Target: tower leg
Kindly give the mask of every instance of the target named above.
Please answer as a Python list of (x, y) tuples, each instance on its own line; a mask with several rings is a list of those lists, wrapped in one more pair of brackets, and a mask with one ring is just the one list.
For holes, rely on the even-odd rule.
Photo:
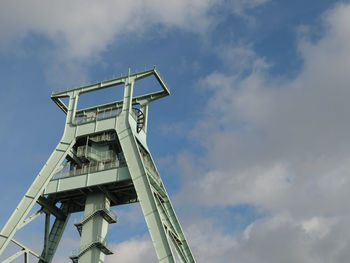
[(154, 195), (158, 211), (160, 215), (162, 222), (165, 227), (168, 236), (172, 241), (173, 245), (176, 250), (180, 260), (184, 263), (194, 263), (195, 261), (189, 246), (182, 230), (179, 222), (174, 211), (169, 197), (162, 182), (158, 172), (151, 156), (144, 148), (140, 146), (140, 150), (143, 162), (145, 167), (146, 173)]
[(156, 188), (153, 190), (157, 193), (156, 195), (158, 211), (160, 212), (163, 221), (167, 227), (168, 234), (172, 240), (175, 248), (176, 249), (180, 259), (184, 263), (194, 263), (195, 261), (189, 246), (182, 230), (179, 222), (173, 209), (169, 198), (164, 188), (165, 187), (159, 186), (164, 189), (161, 190)]
[(187, 242), (171, 204), (170, 200), (166, 192), (160, 177), (156, 169), (153, 161), (149, 153), (139, 145), (130, 126), (129, 117), (130, 119), (129, 110), (131, 107), (131, 97), (133, 85), (125, 85), (123, 108), (123, 112), (119, 117), (116, 129), (120, 144), (125, 157), (132, 180), (143, 212), (157, 255), (159, 263), (170, 263), (175, 262), (174, 256), (170, 246), (169, 239), (171, 239), (174, 246), (182, 263), (193, 263), (195, 262)]
[[(128, 167), (140, 204), (149, 230), (158, 259), (159, 263), (174, 263), (175, 261), (173, 255), (166, 233), (165, 229), (159, 214), (154, 196), (144, 167), (141, 158), (136, 140), (130, 128), (122, 129), (117, 132), (120, 142)], [(118, 123), (118, 128), (122, 127), (123, 123)]]
[(0, 234), (0, 256), (3, 251), (11, 240), (15, 233), (19, 225), (23, 222), (30, 211), (35, 204), (38, 199), (43, 192), (45, 188), (54, 174), (59, 165), (63, 162), (66, 156), (69, 152), (73, 146), (74, 140), (66, 142), (62, 139), (56, 148), (28, 190), (11, 216), (5, 225)]

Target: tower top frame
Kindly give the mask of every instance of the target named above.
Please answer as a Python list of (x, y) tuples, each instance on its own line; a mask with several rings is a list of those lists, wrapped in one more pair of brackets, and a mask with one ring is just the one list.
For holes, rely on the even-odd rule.
[[(77, 96), (87, 93), (107, 88), (124, 84), (132, 84), (137, 81), (147, 77), (154, 76), (160, 85), (163, 90), (133, 97), (132, 104), (140, 104), (141, 106), (148, 105), (151, 101), (157, 100), (166, 96), (170, 95), (170, 90), (161, 76), (155, 66), (151, 69), (131, 74), (129, 68), (129, 73), (120, 77), (108, 80), (103, 81), (88, 85), (84, 86), (63, 91), (55, 92), (51, 93), (51, 98), (65, 114), (67, 114), (69, 106), (65, 104), (62, 100), (62, 98), (67, 98), (72, 99)], [(107, 108), (113, 106), (121, 107), (123, 104), (123, 100), (119, 100), (107, 104), (99, 105), (92, 107), (80, 110), (80, 111), (93, 109), (99, 107)]]

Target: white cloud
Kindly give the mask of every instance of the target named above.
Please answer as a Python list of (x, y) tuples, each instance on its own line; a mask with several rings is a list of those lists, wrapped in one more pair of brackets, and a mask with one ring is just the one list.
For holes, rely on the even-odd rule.
[[(323, 16), (325, 33), (316, 42), (302, 36), (299, 41), (299, 50), (303, 63), (299, 73), (294, 78), (280, 76), (276, 77), (270, 74), (268, 65), (252, 51), (234, 49), (232, 54), (246, 56), (246, 60), (241, 60), (237, 63), (250, 70), (250, 74), (241, 74), (235, 62), (226, 55), (221, 56), (225, 63), (232, 63), (231, 73), (214, 72), (201, 81), (201, 86), (209, 99), (206, 107), (206, 117), (197, 124), (191, 135), (208, 152), (205, 157), (197, 160), (189, 158), (187, 153), (179, 156), (179, 162), (184, 171), (184, 189), (179, 195), (179, 199), (194, 200), (201, 206), (232, 206), (242, 204), (249, 204), (269, 212), (268, 216), (255, 222), (240, 234), (232, 235), (237, 245), (227, 252), (226, 261), (234, 258), (236, 262), (308, 262), (346, 262), (349, 257), (350, 238), (349, 223), (349, 210), (345, 207), (350, 196), (349, 188), (350, 154), (350, 105), (348, 101), (350, 94), (350, 44), (350, 4), (339, 4)], [(225, 239), (224, 235), (217, 239)]]
[(296, 262), (314, 263), (327, 262), (345, 262), (349, 255), (348, 245), (350, 240), (347, 229), (349, 225), (347, 217), (340, 220), (338, 218), (314, 217), (304, 221), (300, 221), (287, 214), (275, 214), (256, 221), (250, 225), (242, 232), (233, 234), (226, 230), (215, 220), (199, 220), (184, 231), (191, 237), (190, 242), (192, 249), (197, 261), (207, 263), (216, 262), (220, 263), (229, 262), (250, 262), (254, 263), (281, 262), (285, 262), (289, 263)]
[(119, 262), (132, 262), (136, 263), (147, 262), (156, 262), (157, 259), (153, 245), (150, 239), (131, 239), (133, 240), (126, 241), (116, 245), (113, 245), (114, 254), (106, 257), (106, 263)]
[[(47, 61), (46, 75), (51, 85), (68, 87), (83, 83), (88, 80), (87, 71), (88, 67), (97, 63), (103, 64), (101, 58), (111, 45), (124, 44), (128, 41), (139, 41), (146, 38), (165, 37), (169, 30), (175, 29), (200, 35), (204, 37), (206, 33), (216, 26), (223, 17), (223, 12), (227, 14), (231, 13), (243, 15), (245, 10), (253, 8), (265, 2), (261, 0), (252, 0), (247, 2), (239, 0), (226, 1), (220, 0), (194, 0), (163, 1), (159, 0), (143, 1), (139, 0), (131, 1), (109, 0), (105, 1), (89, 0), (67, 1), (67, 0), (51, 2), (40, 0), (26, 1), (22, 0), (14, 1), (5, 0), (0, 2), (0, 52), (6, 53), (10, 51), (17, 56), (27, 56), (31, 52), (40, 52), (41, 59)], [(41, 39), (40, 43), (47, 43), (37, 49), (33, 47), (33, 37)]]
[[(301, 45), (300, 51), (304, 59), (304, 64), (299, 75), (294, 79), (275, 78), (269, 75), (266, 64), (260, 62), (260, 58), (251, 62), (252, 73), (242, 79), (239, 75), (229, 75), (216, 72), (204, 79), (201, 84), (209, 94), (206, 119), (199, 122), (192, 134), (208, 151), (206, 162), (208, 172), (204, 180), (197, 186), (210, 188), (217, 177), (241, 186), (243, 191), (251, 192), (257, 202), (261, 201), (271, 189), (264, 191), (263, 184), (259, 183), (261, 179), (269, 185), (278, 184), (278, 188), (284, 185), (294, 191), (296, 186), (307, 195), (317, 192), (323, 180), (327, 180), (329, 174), (342, 178), (341, 182), (346, 183), (347, 180), (343, 178), (348, 167), (350, 141), (346, 139), (350, 129), (349, 115), (350, 107), (346, 100), (350, 94), (348, 69), (350, 65), (349, 47), (345, 45), (340, 49), (338, 43), (343, 41), (346, 31), (340, 34), (336, 24), (331, 24), (323, 38), (314, 44)], [(337, 7), (327, 17), (330, 24), (332, 16), (340, 15), (338, 10), (350, 10), (348, 6)], [(275, 194), (285, 196), (289, 191), (284, 190)], [(262, 187), (256, 195), (254, 184)], [(342, 187), (338, 183), (333, 183), (334, 187)], [(310, 187), (314, 187), (310, 193)]]
[(266, 3), (269, 0), (240, 0), (236, 1), (233, 1), (232, 4), (233, 10), (235, 13), (242, 14), (245, 10), (249, 8), (253, 8), (259, 5)]
[(215, 262), (219, 263), (224, 262), (232, 262), (231, 253), (239, 247), (237, 238), (232, 236), (228, 233), (225, 233), (225, 230), (222, 225), (218, 224), (213, 220), (203, 218), (197, 221), (184, 230), (188, 239), (193, 254), (195, 258), (196, 262), (210, 263)]
[(311, 237), (318, 238), (322, 238), (326, 236), (329, 233), (330, 227), (327, 221), (322, 218), (317, 217), (313, 217), (313, 218), (303, 221), (301, 225), (303, 230)]
[[(221, 5), (223, 1), (219, 0), (200, 0), (162, 1), (158, 0), (144, 1), (98, 1), (94, 0), (64, 1), (49, 2), (40, 0), (32, 1), (2, 1), (0, 12), (0, 33), (2, 45), (9, 44), (15, 39), (24, 39), (29, 33), (36, 33), (49, 39), (60, 50), (60, 54), (67, 58), (87, 58), (98, 55), (113, 43), (117, 43), (130, 33), (136, 39), (144, 34), (157, 34), (159, 27), (171, 28), (175, 27), (187, 31), (201, 33), (214, 24), (216, 16), (210, 13), (217, 7)], [(264, 2), (259, 0), (254, 0), (247, 3), (239, 1), (232, 1), (236, 7), (239, 12), (247, 8), (252, 8)]]

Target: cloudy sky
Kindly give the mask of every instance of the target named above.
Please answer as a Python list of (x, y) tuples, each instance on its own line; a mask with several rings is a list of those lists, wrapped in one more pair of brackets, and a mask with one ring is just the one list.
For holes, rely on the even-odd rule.
[[(127, 72), (130, 67), (132, 72), (156, 66), (171, 89), (172, 95), (151, 104), (148, 143), (172, 200), (197, 262), (214, 263), (345, 263), (350, 259), (350, 210), (347, 206), (350, 195), (350, 35), (350, 1), (313, 0), (307, 1), (247, 0), (107, 1), (80, 0), (74, 1), (0, 0), (0, 107), (1, 179), (2, 183), (0, 225), (4, 224), (60, 139), (63, 129), (64, 115), (50, 100), (50, 92), (110, 78)], [(117, 253), (106, 258), (106, 262), (156, 262), (156, 258), (139, 205), (112, 208), (118, 214), (119, 223), (110, 227), (108, 238)], [(73, 216), (54, 262), (67, 262), (70, 252), (79, 245), (79, 236), (72, 223), (79, 214)], [(43, 227), (41, 218), (21, 238), (39, 251)], [(96, 99), (88, 96), (81, 100), (82, 105), (95, 105)], [(100, 94), (97, 103), (108, 102), (111, 94)]]

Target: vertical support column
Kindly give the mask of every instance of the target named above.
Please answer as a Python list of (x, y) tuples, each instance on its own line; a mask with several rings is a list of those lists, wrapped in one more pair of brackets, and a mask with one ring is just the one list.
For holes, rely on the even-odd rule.
[(68, 108), (66, 120), (66, 125), (75, 123), (74, 122), (75, 114), (77, 106), (79, 94), (78, 95), (76, 91), (75, 93), (74, 91), (70, 94), (69, 99)]
[(109, 210), (110, 206), (110, 202), (106, 196), (102, 193), (95, 193), (88, 196), (86, 202), (83, 222), (79, 256), (78, 261), (80, 263), (91, 263), (104, 262), (105, 253), (103, 250), (106, 244), (106, 238), (108, 227), (108, 223), (100, 213), (101, 209)]
[(45, 215), (45, 226), (44, 243), (44, 247), (43, 252), (44, 250), (45, 255), (48, 255), (49, 242), (50, 226), (50, 215), (51, 214), (47, 213)]
[(124, 88), (123, 106), (123, 108), (122, 110), (128, 113), (131, 111), (132, 107), (132, 98), (134, 82), (134, 79), (132, 79), (129, 77), (126, 82)]

